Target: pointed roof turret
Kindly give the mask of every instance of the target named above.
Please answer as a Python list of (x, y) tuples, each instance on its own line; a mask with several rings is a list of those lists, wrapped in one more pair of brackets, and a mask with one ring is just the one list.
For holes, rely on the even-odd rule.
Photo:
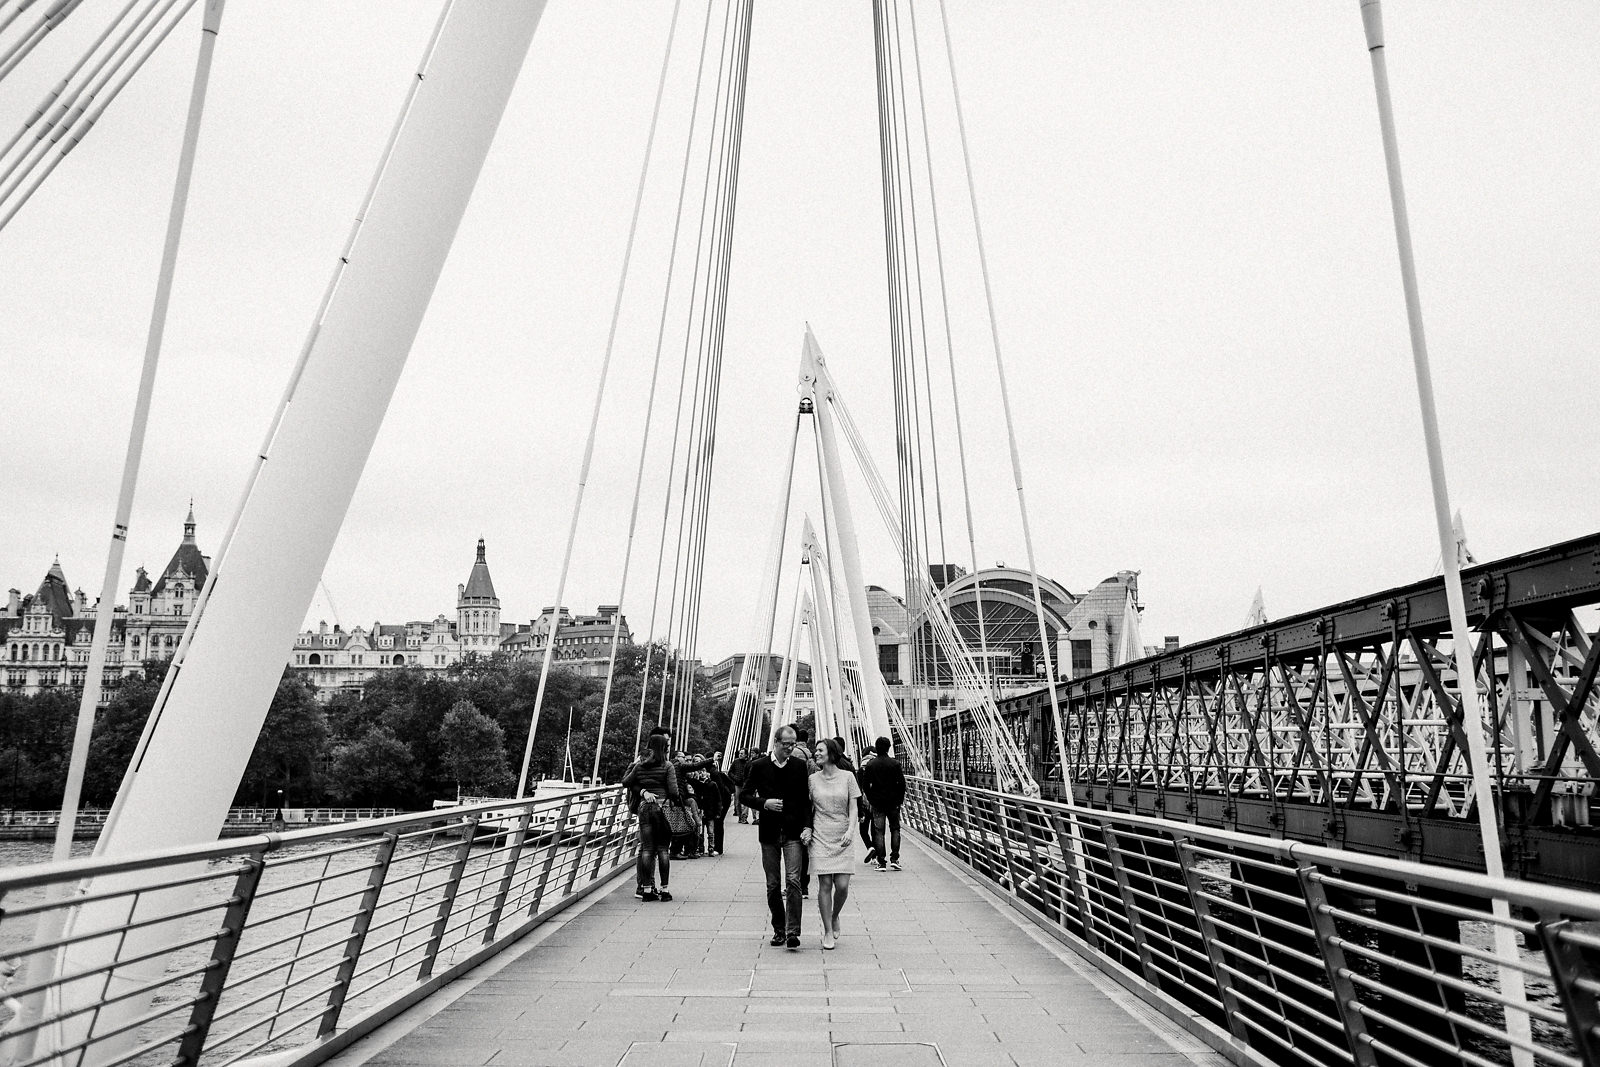
[(136, 580), (131, 590), (135, 594), (145, 593), (149, 592), (151, 585), (146, 569), (142, 565), (136, 569)]
[(192, 506), (185, 520), (183, 540), (149, 592), (154, 598), (163, 595), (168, 579), (185, 575), (197, 588), (205, 582), (209, 569), (206, 559), (198, 547), (195, 536), (195, 523)]
[(460, 595), (463, 603), (470, 602), (493, 602), (493, 606), (498, 606), (498, 601), (486, 561), (486, 548), (484, 539), (480, 538), (477, 543), (476, 559), (466, 584)]
[(30, 605), (30, 610), (48, 609), (58, 626), (74, 614), (72, 595), (57, 556), (48, 571)]

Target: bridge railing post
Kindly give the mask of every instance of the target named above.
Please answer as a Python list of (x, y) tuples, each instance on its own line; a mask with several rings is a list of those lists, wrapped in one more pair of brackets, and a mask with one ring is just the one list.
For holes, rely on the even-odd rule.
[(1195, 856), (1188, 840), (1180, 837), (1175, 840), (1175, 851), (1187, 891), (1191, 907), (1197, 919), (1201, 940), (1229, 1031), (1235, 1039), (1247, 1045), (1250, 1043), (1248, 1030), (1240, 1015), (1240, 1004), (1234, 990), (1232, 976), (1227, 967), (1220, 940), (1220, 933), (1209, 903), (1204, 895)]
[(1120, 896), (1123, 911), (1146, 982), (1157, 989), (1161, 987), (1160, 973), (1153, 963), (1146, 933), (1128, 877), (1121, 840), (1109, 824), (1103, 824), (1101, 830), (1107, 855)]
[(1330, 908), (1325, 888), (1317, 878), (1318, 870), (1314, 865), (1302, 863), (1297, 865), (1296, 872), (1306, 904), (1311, 925), (1324, 965), (1338, 1016), (1357, 1067), (1376, 1067), (1376, 1055), (1367, 1037), (1365, 1018), (1358, 1009), (1357, 990), (1350, 978), (1350, 973)]
[(569, 794), (563, 802), (546, 846), (546, 853), (532, 902), (528, 911), (529, 916), (536, 914), (543, 900), (555, 860), (569, 818), (573, 800)]
[(1074, 846), (1071, 830), (1060, 813), (1053, 810), (1049, 814), (1049, 820), (1057, 838), (1057, 847), (1061, 854), (1067, 882), (1082, 930), (1084, 940), (1094, 951), (1101, 951), (1084, 882), (1085, 875), (1079, 866), (1078, 858), (1083, 853)]
[(399, 834), (392, 832), (384, 835), (379, 844), (365, 890), (360, 899), (353, 921), (350, 935), (318, 1029), (318, 1037), (326, 1037), (335, 1031), (351, 983), (362, 952), (366, 937), (399, 840)]
[(503, 868), (499, 885), (491, 906), (482, 942), (487, 945), (493, 941), (513, 882), (516, 869), (524, 851), (532, 816), (531, 810), (525, 810), (519, 817), (512, 839), (508, 856)]
[(176, 1062), (181, 1067), (196, 1067), (204, 1050), (211, 1024), (226, 984), (229, 972), (266, 864), (261, 853), (249, 857), (237, 878), (212, 950), (212, 958), (202, 979), (197, 998), (180, 1042)]
[(417, 975), (418, 982), (431, 977), (469, 856), (480, 817), (472, 816), (461, 823), (461, 842), (457, 849), (437, 910), (435, 921)]
[(573, 892), (587, 846), (589, 837), (592, 832), (599, 806), (599, 797), (590, 797), (588, 801), (588, 813), (583, 830), (579, 838), (578, 847), (571, 866), (563, 895), (569, 895)]

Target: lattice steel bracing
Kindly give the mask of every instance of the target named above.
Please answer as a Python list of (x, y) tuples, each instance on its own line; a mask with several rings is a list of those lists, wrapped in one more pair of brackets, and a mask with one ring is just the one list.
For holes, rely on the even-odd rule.
[[(1481, 866), (1453, 653), (1442, 579), (1432, 579), (1180, 649), (1060, 685), (1072, 781), (1083, 804), (1134, 810), (1468, 867)], [(1600, 646), (1592, 637), (1600, 594), (1600, 534), (1466, 570), (1464, 577), (1478, 685), (1486, 708), (1486, 748), (1507, 829), (1508, 869), (1530, 878), (1581, 884), (1600, 884), (1600, 834), (1588, 828), (1590, 800), (1600, 773), (1596, 688)], [(1037, 774), (1048, 795), (1060, 793), (1061, 769), (1053, 765), (1047, 694), (1043, 691), (1006, 701), (1002, 709), (1039, 762)], [(949, 781), (960, 779), (952, 722), (931, 731), (935, 764)], [(983, 785), (983, 770), (969, 761), (968, 781)]]

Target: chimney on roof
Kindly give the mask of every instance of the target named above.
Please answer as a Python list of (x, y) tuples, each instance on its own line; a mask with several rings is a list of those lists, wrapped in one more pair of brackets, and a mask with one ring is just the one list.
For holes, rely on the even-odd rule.
[(1169, 635), (1164, 638), (1164, 652), (1172, 652), (1178, 650), (1181, 646), (1181, 642), (1178, 636)]
[(8, 601), (6, 611), (7, 616), (12, 617), (16, 617), (20, 616), (21, 612), (20, 589), (12, 588), (8, 592)]
[(326, 634), (328, 631), (328, 625), (326, 620), (320, 620), (318, 630), (319, 634)]

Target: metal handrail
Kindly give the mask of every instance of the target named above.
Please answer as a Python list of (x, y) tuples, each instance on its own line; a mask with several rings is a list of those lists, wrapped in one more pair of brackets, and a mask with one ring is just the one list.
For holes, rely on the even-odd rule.
[[(198, 1064), (289, 1051), (294, 1062), (313, 1063), (516, 939), (551, 914), (630, 865), (635, 832), (619, 786), (602, 786), (542, 799), (484, 800), (451, 808), (233, 839), (128, 857), (87, 859), (0, 870), (1, 995), (21, 999), (22, 1010), (0, 1024), (0, 1062), (22, 1067), (50, 1062)], [(395, 931), (397, 936), (366, 938), (369, 931)], [(356, 983), (377, 970), (377, 981)]]
[[(1534, 1063), (1600, 1067), (1600, 894), (1537, 884), (1141, 815), (1081, 807), (922, 778), (909, 779), (905, 810), (911, 828), (1004, 892), (1013, 905), (1141, 996), (1156, 1003), (1221, 1050), (1279, 1064), (1347, 1062), (1363, 1067), (1397, 1064), (1493, 1065), (1530, 1054)], [(1501, 995), (1493, 952), (1494, 898), (1507, 900), (1513, 917), (1503, 922), (1525, 945), (1516, 969), (1528, 976), (1528, 1001)], [(1514, 1035), (1506, 1011), (1531, 1021), (1532, 1043)]]

